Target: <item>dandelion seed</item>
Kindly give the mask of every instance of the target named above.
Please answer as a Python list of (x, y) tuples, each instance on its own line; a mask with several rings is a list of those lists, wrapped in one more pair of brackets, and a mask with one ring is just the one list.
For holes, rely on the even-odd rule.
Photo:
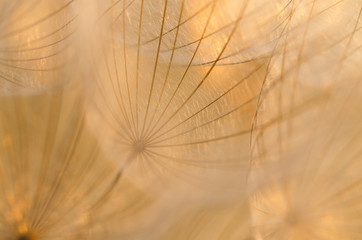
[(232, 239), (354, 240), (362, 239), (361, 170), (361, 74), (361, 1), (351, 0), (101, 0), (0, 1), (0, 240), (89, 239)]
[[(253, 146), (253, 164), (250, 176), (250, 181), (253, 191), (250, 201), (255, 236), (260, 239), (357, 239), (361, 238), (361, 178), (360, 171), (362, 164), (360, 153), (361, 149), (357, 142), (361, 142), (361, 110), (359, 105), (361, 73), (352, 66), (360, 59), (357, 55), (345, 58), (345, 54), (359, 45), (353, 40), (361, 38), (355, 33), (360, 23), (361, 9), (351, 8), (356, 2), (344, 1), (335, 5), (324, 5), (316, 1), (307, 7), (309, 14), (304, 14), (307, 23), (303, 27), (301, 41), (292, 46), (280, 45), (285, 49), (281, 57), (275, 56), (276, 75), (269, 77), (271, 87), (263, 89), (262, 98), (265, 110), (256, 115), (257, 124), (268, 126), (255, 131)], [(324, 20), (328, 19), (328, 11), (336, 11), (332, 7), (357, 13), (347, 18), (353, 23), (345, 27), (339, 34), (335, 34), (333, 25), (325, 25)], [(322, 32), (338, 35), (331, 38), (332, 44), (323, 48), (323, 54), (319, 55), (315, 47), (319, 45), (321, 40), (315, 35), (310, 39), (314, 27), (325, 28)], [(313, 70), (313, 63), (319, 68), (317, 72)], [(346, 21), (347, 17), (343, 16), (341, 21)], [(318, 62), (313, 58), (318, 56)]]
[[(79, 93), (79, 88), (73, 85), (71, 90), (67, 89), (53, 93), (30, 95), (12, 95), (0, 97), (0, 160), (0, 182), (1, 186), (0, 199), (0, 239), (69, 239), (88, 238), (99, 223), (97, 217), (105, 214), (100, 209), (107, 209), (105, 203), (100, 204), (101, 199), (113, 181), (117, 173), (112, 167), (103, 162), (102, 152), (84, 127), (82, 116), (83, 112), (82, 97)], [(122, 211), (122, 202), (115, 211)], [(129, 197), (133, 196), (129, 192)], [(75, 101), (78, 105), (74, 105)]]
[[(109, 28), (110, 39), (104, 39), (101, 45), (102, 51), (97, 62), (97, 74), (93, 76), (94, 82), (91, 103), (92, 110), (88, 114), (89, 122), (98, 133), (96, 125), (102, 127), (100, 141), (122, 170), (127, 165), (125, 173), (134, 176), (135, 181), (150, 183), (149, 179), (170, 184), (170, 175), (176, 182), (191, 181), (201, 183), (201, 178), (218, 179), (213, 185), (223, 185), (227, 180), (226, 176), (239, 178), (247, 163), (248, 155), (247, 149), (250, 130), (250, 122), (254, 112), (257, 97), (265, 71), (266, 61), (264, 57), (271, 54), (272, 38), (276, 32), (272, 30), (279, 25), (285, 10), (278, 9), (281, 5), (288, 7), (285, 1), (270, 4), (270, 12), (261, 6), (261, 1), (223, 1), (201, 1), (197, 3), (188, 1), (128, 1), (111, 3), (100, 15), (105, 22), (104, 28)], [(269, 30), (264, 33), (253, 32), (253, 36), (240, 37), (245, 30), (255, 26), (252, 20), (260, 9), (264, 10), (273, 21), (262, 21), (259, 25)], [(260, 52), (251, 50), (257, 47), (259, 43), (269, 47), (262, 47)], [(258, 38), (258, 44), (252, 41), (253, 37)], [(135, 149), (138, 154), (130, 154)], [(132, 156), (132, 160), (125, 160)]]
[(9, 92), (29, 90), (46, 90), (53, 89), (60, 86), (70, 78), (65, 67), (72, 60), (71, 49), (72, 42), (71, 40), (75, 27), (74, 28), (76, 16), (72, 10), (73, 5), (73, 1), (40, 1), (24, 1), (17, 0), (13, 1), (1, 1), (0, 6), (3, 12), (1, 16), (0, 37), (0, 86), (2, 92)]

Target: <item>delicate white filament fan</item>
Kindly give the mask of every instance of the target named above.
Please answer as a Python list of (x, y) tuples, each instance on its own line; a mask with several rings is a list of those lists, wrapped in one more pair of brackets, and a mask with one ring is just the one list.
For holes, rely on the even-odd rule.
[[(126, 168), (128, 173), (132, 173), (136, 182), (143, 179), (147, 184), (156, 185), (148, 179), (164, 182), (172, 186), (175, 179), (201, 182), (207, 179), (217, 179), (210, 185), (233, 186), (229, 180), (241, 179), (247, 168), (249, 153), (248, 149), (251, 120), (254, 115), (259, 92), (266, 73), (266, 66), (284, 26), (283, 20), (289, 11), (288, 1), (278, 1), (268, 4), (268, 9), (262, 6), (262, 1), (245, 1), (223, 0), (190, 2), (192, 1), (116, 1), (103, 11), (101, 20), (109, 31), (105, 38), (102, 34), (101, 52), (95, 62), (94, 89), (90, 99), (94, 111), (89, 113), (90, 122), (101, 142), (122, 171)], [(256, 23), (253, 19), (261, 10), (267, 17)], [(255, 27), (256, 31), (250, 31)]]
[(258, 113), (256, 126), (266, 126), (254, 132), (252, 168), (250, 175), (250, 182), (253, 187), (253, 193), (250, 199), (253, 227), (256, 239), (282, 240), (286, 239), (301, 240), (312, 240), (316, 239), (327, 240), (342, 239), (351, 240), (362, 238), (361, 223), (362, 206), (361, 197), (362, 181), (361, 170), (362, 166), (361, 147), (361, 107), (362, 73), (357, 66), (361, 58), (361, 4), (354, 1), (312, 1), (300, 9), (296, 9), (297, 23), (291, 22), (291, 26), (299, 26), (300, 31), (288, 32), (285, 45), (281, 45), (281, 55), (274, 58), (273, 71), (264, 87), (260, 104), (263, 110)]
[(0, 21), (0, 82), (1, 92), (11, 92), (23, 90), (46, 90), (53, 89), (60, 86), (69, 80), (72, 76), (68, 74), (70, 70), (66, 68), (74, 56), (73, 42), (72, 38), (74, 35), (77, 17), (74, 11), (74, 1), (70, 0), (50, 1), (36, 1), (30, 0), (26, 1), (22, 0), (7, 1), (1, 0), (0, 3), (1, 12)]
[(358, 240), (362, 239), (362, 166), (361, 149), (362, 95), (361, 0), (0, 0), (0, 240), (170, 240)]

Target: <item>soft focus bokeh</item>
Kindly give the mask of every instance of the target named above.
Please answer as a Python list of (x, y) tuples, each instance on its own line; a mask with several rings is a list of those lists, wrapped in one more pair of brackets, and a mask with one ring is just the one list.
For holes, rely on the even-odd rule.
[(104, 240), (225, 240), (362, 240), (362, 65), (361, 0), (15, 0), (0, 0), (0, 240), (73, 240), (77, 239)]

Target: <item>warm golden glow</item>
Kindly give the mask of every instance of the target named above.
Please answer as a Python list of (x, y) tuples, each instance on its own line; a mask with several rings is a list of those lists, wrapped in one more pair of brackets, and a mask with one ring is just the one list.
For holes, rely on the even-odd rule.
[(0, 240), (254, 240), (362, 240), (362, 74), (361, 70), (362, 54), (362, 4), (359, 0), (0, 0)]

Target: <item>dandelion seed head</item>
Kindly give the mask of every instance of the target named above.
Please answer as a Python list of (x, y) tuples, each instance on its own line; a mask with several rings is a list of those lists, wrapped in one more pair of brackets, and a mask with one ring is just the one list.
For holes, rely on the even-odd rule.
[(257, 240), (362, 240), (361, 162), (362, 124), (361, 92), (361, 2), (354, 0), (96, 0), (55, 0), (49, 1), (27, 0), (0, 0), (0, 240), (70, 239), (252, 239), (252, 233)]
[[(360, 198), (361, 180), (360, 170), (362, 167), (360, 153), (361, 147), (356, 143), (361, 141), (361, 108), (358, 104), (361, 94), (361, 73), (352, 69), (358, 59), (358, 54), (345, 58), (348, 51), (358, 48), (355, 41), (361, 37), (353, 31), (359, 26), (361, 8), (353, 8), (355, 1), (342, 1), (340, 5), (331, 5), (337, 9), (329, 11), (325, 10), (325, 2), (315, 1), (316, 5), (303, 5), (304, 10), (310, 11), (309, 19), (305, 13), (297, 13), (307, 25), (296, 24), (295, 28), (304, 26), (302, 33), (303, 38), (293, 41), (294, 45), (282, 45), (284, 52), (274, 58), (277, 72), (269, 75), (269, 82), (262, 101), (264, 105), (262, 111), (258, 111), (257, 116), (260, 126), (270, 123), (268, 127), (255, 132), (253, 147), (253, 162), (250, 177), (252, 183), (256, 178), (259, 185), (255, 188), (250, 201), (255, 236), (261, 239), (304, 239), (329, 239), (361, 239), (361, 222), (357, 219), (362, 210)], [(350, 18), (342, 17), (344, 21), (354, 22), (336, 33), (333, 25), (325, 24), (329, 17), (328, 13), (342, 9), (346, 12), (360, 11), (359, 14), (352, 14)], [(317, 29), (323, 29), (324, 34), (334, 35), (327, 39), (317, 37)], [(324, 49), (322, 55), (315, 49), (320, 49)]]
[[(261, 7), (261, 2), (235, 1), (201, 1), (196, 4), (189, 1), (145, 1), (115, 2), (100, 13), (102, 20), (109, 21), (108, 34), (109, 38), (102, 38), (102, 53), (97, 61), (97, 74), (92, 75), (91, 96), (89, 103), (91, 111), (87, 111), (87, 119), (91, 129), (102, 129), (97, 136), (101, 144), (119, 168), (136, 181), (157, 182), (154, 186), (176, 182), (180, 184), (195, 181), (201, 186), (202, 178), (215, 182), (207, 187), (222, 185), (247, 170), (243, 167), (233, 167), (239, 165), (247, 166), (248, 151), (242, 148), (248, 144), (248, 136), (251, 130), (251, 120), (256, 107), (257, 97), (266, 70), (267, 60), (258, 57), (263, 54), (252, 50), (257, 44), (245, 36), (245, 45), (240, 43), (240, 36), (253, 25), (252, 17)], [(278, 24), (280, 19), (259, 23), (269, 29)], [(270, 35), (259, 37), (259, 32), (252, 36), (260, 40), (260, 44), (268, 42)], [(271, 4), (272, 8), (267, 15), (273, 16), (278, 10), (275, 4)], [(271, 45), (262, 50), (267, 52)], [(205, 170), (210, 174), (201, 174)]]

